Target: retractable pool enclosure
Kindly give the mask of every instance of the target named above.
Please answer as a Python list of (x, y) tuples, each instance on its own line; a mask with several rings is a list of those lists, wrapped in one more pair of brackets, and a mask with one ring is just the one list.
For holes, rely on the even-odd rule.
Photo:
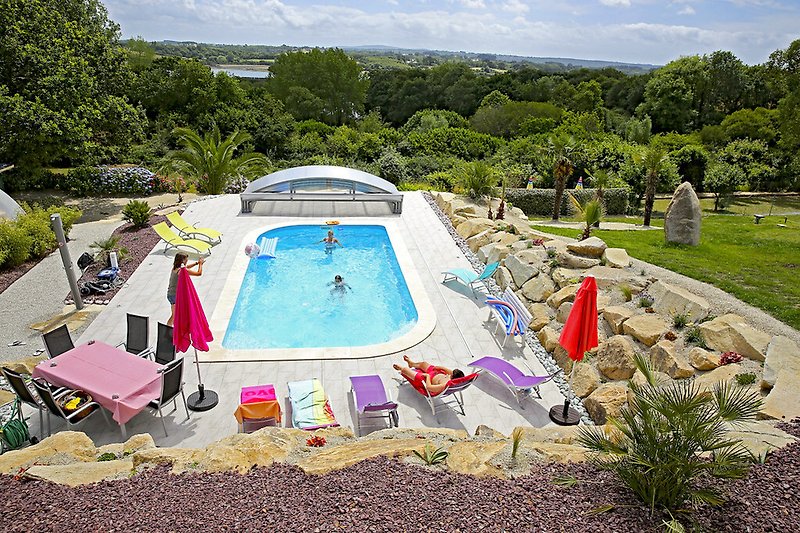
[(315, 165), (285, 169), (262, 177), (251, 182), (240, 196), (242, 213), (252, 212), (253, 204), (260, 201), (352, 201), (356, 202), (373, 201), (388, 202), (394, 214), (402, 213), (403, 196), (393, 184), (377, 176), (358, 170), (344, 167), (323, 165)]

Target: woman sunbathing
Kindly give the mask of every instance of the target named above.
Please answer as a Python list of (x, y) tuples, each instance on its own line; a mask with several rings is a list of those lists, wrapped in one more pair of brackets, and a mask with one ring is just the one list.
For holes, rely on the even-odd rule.
[(437, 395), (446, 389), (451, 379), (455, 379), (465, 376), (461, 370), (457, 369), (452, 370), (445, 367), (436, 366), (424, 361), (418, 362), (414, 362), (407, 356), (403, 357), (408, 366), (402, 367), (396, 363), (392, 367), (396, 370), (412, 384), (414, 388), (423, 393), (426, 389), (433, 396)]

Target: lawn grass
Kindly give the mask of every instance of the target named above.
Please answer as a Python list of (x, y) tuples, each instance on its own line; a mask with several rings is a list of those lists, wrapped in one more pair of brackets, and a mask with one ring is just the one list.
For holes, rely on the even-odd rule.
[[(664, 243), (664, 231), (619, 231), (597, 230), (592, 233), (604, 240), (609, 246), (625, 248), (631, 256), (711, 284), (768, 313), (796, 329), (800, 329), (800, 222), (800, 216), (789, 216), (785, 228), (777, 227), (784, 222), (784, 216), (771, 216), (754, 225), (752, 216), (722, 215), (704, 215), (702, 220), (701, 243), (696, 247)], [(576, 237), (578, 230), (565, 228), (554, 228), (538, 226), (537, 229), (555, 234)], [(658, 226), (664, 222), (654, 221)], [(632, 219), (627, 222), (642, 222)]]

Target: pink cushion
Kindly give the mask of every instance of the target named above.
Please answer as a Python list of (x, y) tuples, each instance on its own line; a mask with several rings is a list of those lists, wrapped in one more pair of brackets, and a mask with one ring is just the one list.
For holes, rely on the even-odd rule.
[(275, 387), (271, 384), (266, 384), (264, 385), (260, 385), (245, 387), (242, 388), (240, 398), (240, 403), (244, 404), (256, 402), (276, 401)]

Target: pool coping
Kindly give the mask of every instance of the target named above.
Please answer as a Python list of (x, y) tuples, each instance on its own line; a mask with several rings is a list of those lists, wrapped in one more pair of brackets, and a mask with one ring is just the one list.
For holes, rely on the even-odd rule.
[[(396, 220), (367, 217), (347, 217), (339, 219), (341, 225), (377, 225), (385, 228), (410, 294), (417, 311), (417, 323), (406, 333), (387, 342), (362, 346), (306, 348), (252, 349), (233, 350), (223, 347), (222, 343), (239, 294), (250, 259), (243, 251), (247, 244), (255, 242), (262, 233), (278, 228), (297, 225), (315, 225), (308, 219), (268, 224), (248, 232), (243, 238), (238, 249), (242, 251), (235, 256), (222, 292), (209, 322), (214, 339), (209, 345), (209, 351), (197, 353), (201, 362), (276, 361), (305, 360), (332, 360), (373, 358), (401, 352), (422, 342), (431, 335), (436, 325), (436, 314), (399, 229)], [(316, 225), (325, 226), (325, 221), (321, 221)]]

